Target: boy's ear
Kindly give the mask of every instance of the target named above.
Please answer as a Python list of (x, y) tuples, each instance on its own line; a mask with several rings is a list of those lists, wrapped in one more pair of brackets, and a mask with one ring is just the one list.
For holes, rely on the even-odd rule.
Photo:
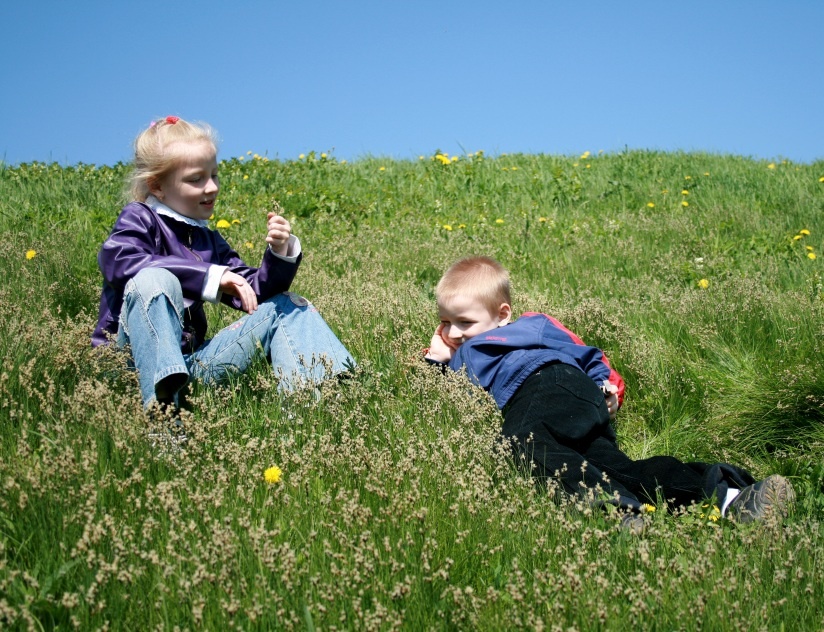
[(512, 310), (511, 306), (507, 303), (502, 303), (499, 309), (499, 314), (498, 316), (501, 326), (506, 324), (509, 322), (512, 315)]

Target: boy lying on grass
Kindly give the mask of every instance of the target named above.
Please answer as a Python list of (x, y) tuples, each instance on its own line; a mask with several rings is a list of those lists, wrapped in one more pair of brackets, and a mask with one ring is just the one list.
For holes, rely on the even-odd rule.
[(497, 261), (483, 256), (459, 260), (448, 269), (437, 285), (436, 296), (440, 320), (425, 357), (431, 362), (446, 365), (455, 372), (465, 369), (469, 378), (491, 394), (504, 416), (502, 434), (513, 441), (518, 454), (532, 464), (534, 474), (539, 480), (556, 479), (567, 494), (601, 498), (623, 510), (622, 527), (634, 532), (643, 531), (644, 503), (654, 504), (661, 496), (674, 508), (713, 500), (724, 517), (743, 523), (766, 519), (783, 520), (795, 499), (790, 481), (776, 474), (757, 482), (746, 470), (724, 463), (685, 463), (666, 455), (634, 461), (619, 449), (611, 423), (623, 401), (624, 383), (601, 350), (587, 345), (551, 316), (528, 311), (512, 323), (509, 274)]

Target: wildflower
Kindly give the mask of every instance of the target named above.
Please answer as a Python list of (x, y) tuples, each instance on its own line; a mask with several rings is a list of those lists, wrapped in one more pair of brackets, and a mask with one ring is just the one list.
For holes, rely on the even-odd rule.
[(459, 224), (458, 228), (461, 229), (466, 228), (466, 224), (462, 223), (460, 224)]
[(809, 252), (808, 251), (807, 256), (810, 260), (815, 260), (816, 258), (816, 256), (814, 252)]
[(648, 513), (652, 513), (656, 511), (656, 507), (655, 506), (650, 504), (645, 503), (642, 505), (645, 512)]
[(589, 158), (590, 156), (591, 155), (589, 151), (585, 151), (580, 157), (581, 160), (585, 160)]
[(231, 225), (227, 220), (223, 219), (222, 219), (217, 222), (216, 227), (220, 229), (221, 228), (227, 228), (231, 227)]
[(305, 158), (305, 154), (301, 153), (298, 157), (299, 160), (303, 160)]
[(824, 183), (824, 176), (820, 177), (818, 181), (821, 183)]
[(382, 165), (379, 169), (380, 173), (381, 172), (385, 171), (385, 167), (383, 166)]
[(454, 156), (451, 158), (451, 162), (456, 162), (460, 159), (459, 158), (458, 156)]
[(424, 160), (424, 156), (422, 155), (420, 155), (419, 158), (419, 160)]
[(325, 159), (327, 158), (327, 154), (325, 153), (321, 153), (321, 159)]
[(441, 227), (445, 230), (448, 231), (452, 231), (453, 229), (453, 227), (449, 224), (445, 224)]
[(685, 200), (684, 199), (681, 203), (681, 206), (684, 207), (688, 207), (689, 205), (689, 203)]
[(709, 287), (709, 283), (708, 279), (704, 278), (701, 278), (697, 283), (698, 287), (702, 289), (706, 289)]
[(504, 219), (500, 218), (497, 218), (495, 221), (495, 223), (500, 225), (505, 223)]
[(689, 191), (685, 189), (684, 188), (681, 192), (681, 196), (682, 195), (686, 196), (689, 195)]
[(547, 218), (542, 216), (543, 217), (539, 217), (538, 221), (541, 223), (545, 223), (547, 220)]
[(806, 250), (811, 251), (813, 251), (813, 247), (808, 245), (807, 247), (806, 245)]
[(710, 173), (708, 172), (704, 172), (703, 176), (704, 175), (706, 177), (710, 176)]
[(242, 161), (246, 158), (242, 155), (238, 157), (239, 162), (240, 161)]
[(247, 155), (252, 155), (252, 151), (250, 150), (251, 151), (247, 151)]
[(800, 234), (798, 234), (793, 237), (794, 242), (795, 241), (799, 241), (798, 240), (802, 239), (802, 235)]
[(243, 179), (244, 180), (248, 180), (249, 178), (248, 174), (244, 174)]
[(768, 164), (767, 168), (771, 170), (774, 170), (776, 167), (775, 163), (771, 163), (769, 164)]
[(647, 205), (648, 208), (654, 208), (655, 206), (656, 205), (652, 202), (648, 202)]
[(240, 220), (236, 219), (233, 219), (231, 222), (232, 225), (237, 225), (241, 224)]
[(266, 482), (270, 484), (274, 484), (278, 483), (281, 479), (282, 475), (282, 470), (277, 466), (271, 466), (265, 470), (264, 474), (264, 478)]
[(691, 180), (692, 178), (692, 176), (688, 175), (683, 179), (687, 180)]
[(810, 235), (810, 231), (807, 229), (803, 229), (799, 231), (799, 234), (804, 235)]
[(245, 247), (248, 249), (252, 249), (254, 248), (254, 244), (252, 242), (248, 241), (246, 242), (245, 243)]
[(26, 259), (29, 260), (33, 259), (36, 255), (37, 257), (37, 253), (35, 250), (31, 249), (25, 253), (25, 254)]

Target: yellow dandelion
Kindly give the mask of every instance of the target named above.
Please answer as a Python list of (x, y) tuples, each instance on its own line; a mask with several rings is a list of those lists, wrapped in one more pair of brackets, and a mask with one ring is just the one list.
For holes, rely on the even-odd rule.
[(241, 221), (237, 219), (233, 219), (231, 222), (232, 225), (240, 225), (241, 223)]
[(708, 280), (709, 279), (703, 278), (697, 282), (698, 287), (702, 289), (706, 289), (708, 288), (710, 284)]
[(580, 157), (581, 160), (585, 160), (589, 158), (591, 154), (590, 153), (589, 151), (585, 151)]
[(248, 180), (249, 178), (248, 174), (246, 174), (243, 176), (243, 180)]
[(810, 231), (807, 229), (803, 229), (799, 231), (799, 234), (804, 235), (810, 235)]
[(420, 155), (419, 158), (419, 160), (423, 160), (425, 159), (423, 155)]
[(459, 157), (457, 156), (453, 156), (451, 159), (452, 162), (457, 162), (459, 159)]
[(274, 484), (278, 483), (281, 479), (282, 475), (282, 470), (277, 466), (271, 466), (265, 470), (264, 474), (264, 478), (266, 482), (270, 484)]
[(591, 164), (586, 164), (586, 168), (589, 169), (591, 168)]
[(495, 223), (500, 225), (505, 223), (505, 220), (501, 218), (497, 218), (495, 221)]
[(302, 154), (299, 154), (298, 158), (300, 159), (298, 160), (303, 160), (305, 158), (305, 154), (301, 153)]
[(818, 181), (821, 183), (824, 183), (824, 176), (820, 177)]
[(253, 249), (255, 244), (249, 241), (248, 241), (246, 242), (245, 243), (245, 247), (248, 249)]
[(541, 223), (545, 223), (547, 220), (547, 218), (545, 217), (539, 217), (538, 221)]
[(246, 158), (243, 156), (239, 156), (238, 160), (239, 159), (241, 161), (242, 161)]
[(652, 513), (656, 511), (656, 507), (655, 506), (650, 504), (645, 503), (642, 505), (645, 513)]
[(445, 230), (448, 231), (452, 231), (453, 229), (452, 225), (448, 224), (445, 224), (441, 227)]
[(646, 206), (649, 208), (654, 208), (655, 206), (656, 205), (652, 202), (648, 202)]
[(28, 261), (29, 260), (33, 259), (38, 254), (35, 250), (31, 249), (27, 251), (26, 250), (25, 257)]
[(777, 169), (775, 163), (771, 163), (766, 167), (771, 170)]
[(814, 249), (813, 247), (808, 245), (807, 247), (806, 245), (806, 250), (809, 251), (813, 251)]
[(691, 180), (692, 178), (692, 176), (688, 175), (683, 179), (687, 180)]
[(325, 159), (327, 158), (327, 154), (325, 153), (321, 153), (321, 159)]
[(231, 225), (227, 220), (223, 219), (222, 219), (217, 222), (216, 227), (219, 228), (227, 228), (231, 227)]
[(816, 256), (814, 252), (809, 252), (808, 251), (807, 256), (810, 260), (815, 260), (816, 258)]
[(380, 173), (381, 172), (385, 171), (385, 167), (383, 166), (382, 165), (379, 169)]
[(661, 193), (665, 195), (669, 193), (668, 189), (662, 189)]
[(462, 223), (460, 224), (459, 224), (458, 228), (461, 229), (466, 228), (466, 224)]
[(709, 172), (705, 172), (702, 174), (706, 177), (709, 177), (710, 175), (710, 173)]
[(516, 166), (512, 166), (514, 167), (511, 167), (512, 172), (513, 171), (518, 170), (518, 167)]
[(684, 199), (681, 203), (681, 206), (684, 207), (688, 207), (689, 205), (689, 203), (685, 200)]
[(684, 189), (681, 191), (681, 195), (682, 195), (686, 196), (690, 194), (690, 192), (688, 190)]
[(574, 164), (573, 162), (573, 167), (578, 167), (579, 165), (578, 161), (577, 163), (576, 161)]
[(798, 234), (793, 237), (794, 242), (795, 241), (799, 241), (798, 240), (802, 239), (802, 235), (800, 234)]

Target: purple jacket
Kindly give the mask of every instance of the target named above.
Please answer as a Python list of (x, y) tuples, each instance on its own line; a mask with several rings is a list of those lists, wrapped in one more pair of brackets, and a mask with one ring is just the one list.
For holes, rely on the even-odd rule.
[[(92, 346), (107, 343), (109, 334), (116, 336), (126, 283), (142, 269), (148, 267), (163, 268), (173, 273), (181, 283), (185, 306), (184, 331), (181, 345), (185, 353), (193, 351), (206, 339), (207, 323), (202, 297), (204, 284), (210, 265), (222, 265), (246, 279), (255, 292), (259, 302), (288, 290), (296, 274), (302, 255), (293, 263), (277, 257), (267, 247), (260, 268), (248, 267), (217, 231), (187, 224), (157, 213), (144, 203), (132, 202), (123, 208), (109, 236), (102, 246), (98, 256), (98, 263), (104, 279), (97, 326), (92, 337)], [(224, 293), (220, 301), (236, 309), (241, 309), (240, 300)]]

